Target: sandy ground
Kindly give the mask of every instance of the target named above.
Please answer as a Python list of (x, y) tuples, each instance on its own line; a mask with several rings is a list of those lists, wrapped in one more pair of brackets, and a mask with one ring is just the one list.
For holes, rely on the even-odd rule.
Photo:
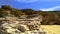
[(44, 30), (45, 32), (46, 30), (47, 34), (60, 34), (60, 25), (41, 25), (41, 26)]

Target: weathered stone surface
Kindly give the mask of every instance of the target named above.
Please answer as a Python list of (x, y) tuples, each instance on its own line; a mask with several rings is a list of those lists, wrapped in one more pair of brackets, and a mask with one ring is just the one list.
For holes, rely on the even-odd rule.
[[(2, 23), (1, 25), (0, 28), (2, 28), (2, 30), (6, 31), (7, 33), (10, 33), (10, 34), (33, 34), (36, 33), (36, 34), (39, 34), (39, 32), (44, 32), (41, 28), (40, 25), (41, 23), (40, 22), (42, 21), (42, 18), (38, 16), (38, 17), (33, 17), (33, 18), (27, 19), (27, 18), (19, 19), (17, 17), (5, 17), (4, 19), (5, 19), (5, 20), (2, 20), (1, 24)], [(35, 31), (35, 30), (37, 30)], [(41, 19), (41, 20), (40, 19)], [(6, 20), (6, 21), (5, 21)]]

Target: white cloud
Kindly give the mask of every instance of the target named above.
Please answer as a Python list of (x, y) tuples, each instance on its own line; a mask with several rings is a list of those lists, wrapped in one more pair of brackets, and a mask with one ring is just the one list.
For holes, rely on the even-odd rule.
[(16, 2), (25, 3), (35, 2), (39, 0), (15, 0)]
[(60, 6), (56, 6), (51, 8), (45, 9), (39, 9), (43, 11), (48, 11), (59, 10), (60, 8)]
[(39, 0), (42, 1), (60, 1), (60, 0)]

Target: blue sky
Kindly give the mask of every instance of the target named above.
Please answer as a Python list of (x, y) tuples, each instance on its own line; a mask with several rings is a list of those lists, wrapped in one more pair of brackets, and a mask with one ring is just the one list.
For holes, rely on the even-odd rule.
[(29, 8), (36, 10), (47, 10), (45, 11), (50, 10), (60, 10), (60, 0), (0, 0), (0, 6), (3, 5), (9, 5), (14, 8), (22, 9)]

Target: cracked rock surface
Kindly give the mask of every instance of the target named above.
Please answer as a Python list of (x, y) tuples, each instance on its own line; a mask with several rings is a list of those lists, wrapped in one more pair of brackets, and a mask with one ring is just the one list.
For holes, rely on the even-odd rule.
[(40, 21), (39, 19), (38, 21), (39, 17), (34, 17), (32, 20), (31, 18), (29, 19), (24, 18), (26, 19), (20, 19), (16, 17), (5, 17), (2, 21), (1, 19), (1, 24), (0, 28), (2, 32), (0, 33), (2, 34), (6, 34), (4, 33), (9, 34), (35, 34), (33, 33), (40, 34), (38, 33), (43, 32), (44, 34), (44, 32), (40, 27)]

